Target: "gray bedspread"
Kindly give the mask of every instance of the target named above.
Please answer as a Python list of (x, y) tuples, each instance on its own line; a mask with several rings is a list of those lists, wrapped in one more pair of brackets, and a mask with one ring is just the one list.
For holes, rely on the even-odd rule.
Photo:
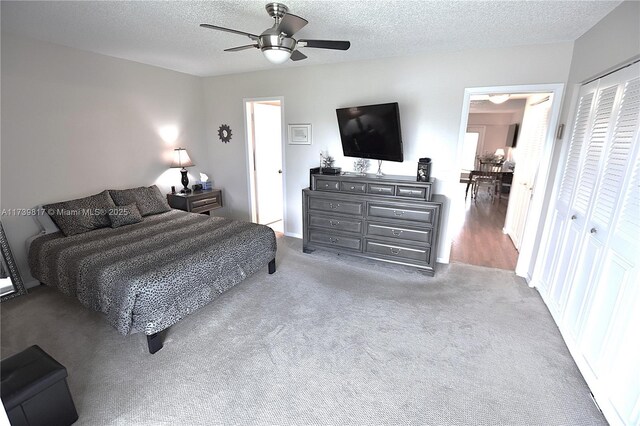
[(146, 217), (142, 222), (120, 228), (102, 228), (82, 234), (65, 237), (60, 233), (44, 235), (35, 239), (30, 246), (29, 263), (32, 275), (41, 282), (57, 288), (67, 295), (76, 297), (84, 306), (105, 314), (109, 323), (124, 335), (139, 331), (148, 335), (164, 330), (195, 310), (205, 305), (222, 293), (262, 267), (266, 274), (268, 262), (275, 258), (276, 244), (274, 232), (266, 226), (173, 210), (166, 213)]

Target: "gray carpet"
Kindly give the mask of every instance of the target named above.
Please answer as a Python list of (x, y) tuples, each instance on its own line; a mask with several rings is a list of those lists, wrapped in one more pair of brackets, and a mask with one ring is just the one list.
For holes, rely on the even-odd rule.
[(409, 425), (596, 425), (607, 424), (590, 399), (589, 392), (540, 296), (511, 272), (456, 264), (440, 266), (434, 279), (407, 268), (321, 252), (303, 255), (299, 239), (279, 238), (278, 273), (260, 272), (168, 330), (163, 350), (150, 356), (144, 335), (121, 336), (96, 314), (49, 288), (39, 287), (26, 296), (1, 305), (1, 355), (5, 357), (36, 343), (68, 368), (70, 387), (83, 425), (212, 425), (304, 425)]

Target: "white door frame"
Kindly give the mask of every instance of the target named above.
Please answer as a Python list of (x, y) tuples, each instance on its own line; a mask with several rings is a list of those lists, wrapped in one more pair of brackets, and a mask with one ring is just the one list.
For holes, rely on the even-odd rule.
[(243, 107), (245, 126), (245, 145), (244, 143), (246, 162), (248, 203), (252, 221), (257, 222), (255, 194), (255, 190), (252, 178), (253, 160), (249, 143), (252, 138), (250, 134), (252, 127), (252, 123), (248, 122), (247, 117), (247, 104), (254, 102), (279, 101), (281, 110), (281, 142), (282, 168), (283, 214), (283, 228), (286, 234), (286, 226), (288, 222), (287, 217), (286, 175), (285, 164), (285, 141), (286, 137), (285, 124), (284, 96), (271, 96), (271, 97), (243, 98)]
[[(536, 253), (534, 251), (535, 246), (539, 245), (544, 224), (546, 211), (543, 210), (545, 196), (544, 192), (551, 174), (551, 168), (557, 128), (560, 117), (560, 111), (564, 89), (564, 84), (560, 83), (538, 84), (465, 88), (458, 142), (455, 172), (457, 176), (461, 168), (464, 137), (467, 129), (471, 95), (526, 93), (553, 93), (553, 98), (549, 126), (545, 143), (540, 160), (539, 172), (534, 183), (534, 188), (518, 260), (515, 271), (517, 275), (525, 278), (530, 283)], [(456, 211), (464, 206), (464, 200), (454, 190), (452, 200), (452, 208)], [(449, 235), (453, 235), (454, 229), (448, 229)]]

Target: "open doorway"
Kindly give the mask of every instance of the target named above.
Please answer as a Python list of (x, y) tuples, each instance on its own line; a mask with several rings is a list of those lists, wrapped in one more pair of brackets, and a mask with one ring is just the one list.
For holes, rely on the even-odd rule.
[(284, 230), (284, 181), (282, 137), (283, 133), (283, 98), (272, 98), (248, 99), (244, 100), (247, 135), (248, 175), (251, 212), (253, 222), (269, 226), (277, 233), (282, 234)]
[[(531, 260), (531, 238), (535, 238), (541, 219), (540, 212), (534, 209), (534, 188), (545, 188), (550, 166), (550, 162), (562, 88), (558, 85), (542, 85), (504, 88), (467, 89), (459, 150), (460, 183), (456, 195), (460, 200), (453, 200), (457, 225), (453, 233), (451, 261), (510, 270), (522, 269), (519, 275), (526, 276)], [(528, 258), (521, 262), (523, 250)]]

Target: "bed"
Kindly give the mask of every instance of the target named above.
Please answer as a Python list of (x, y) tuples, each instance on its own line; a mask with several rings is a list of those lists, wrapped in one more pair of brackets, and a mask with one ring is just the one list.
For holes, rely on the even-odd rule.
[(77, 298), (84, 307), (103, 313), (110, 324), (123, 335), (139, 332), (146, 334), (150, 352), (154, 353), (162, 348), (161, 332), (194, 311), (214, 300), (219, 295), (267, 265), (269, 274), (275, 272), (276, 241), (274, 232), (268, 227), (251, 223), (184, 212), (176, 209), (143, 217), (139, 222), (114, 228), (104, 227), (73, 235), (64, 235), (61, 231), (37, 236), (30, 244), (28, 260), (32, 275), (42, 283), (56, 288), (64, 294)]

